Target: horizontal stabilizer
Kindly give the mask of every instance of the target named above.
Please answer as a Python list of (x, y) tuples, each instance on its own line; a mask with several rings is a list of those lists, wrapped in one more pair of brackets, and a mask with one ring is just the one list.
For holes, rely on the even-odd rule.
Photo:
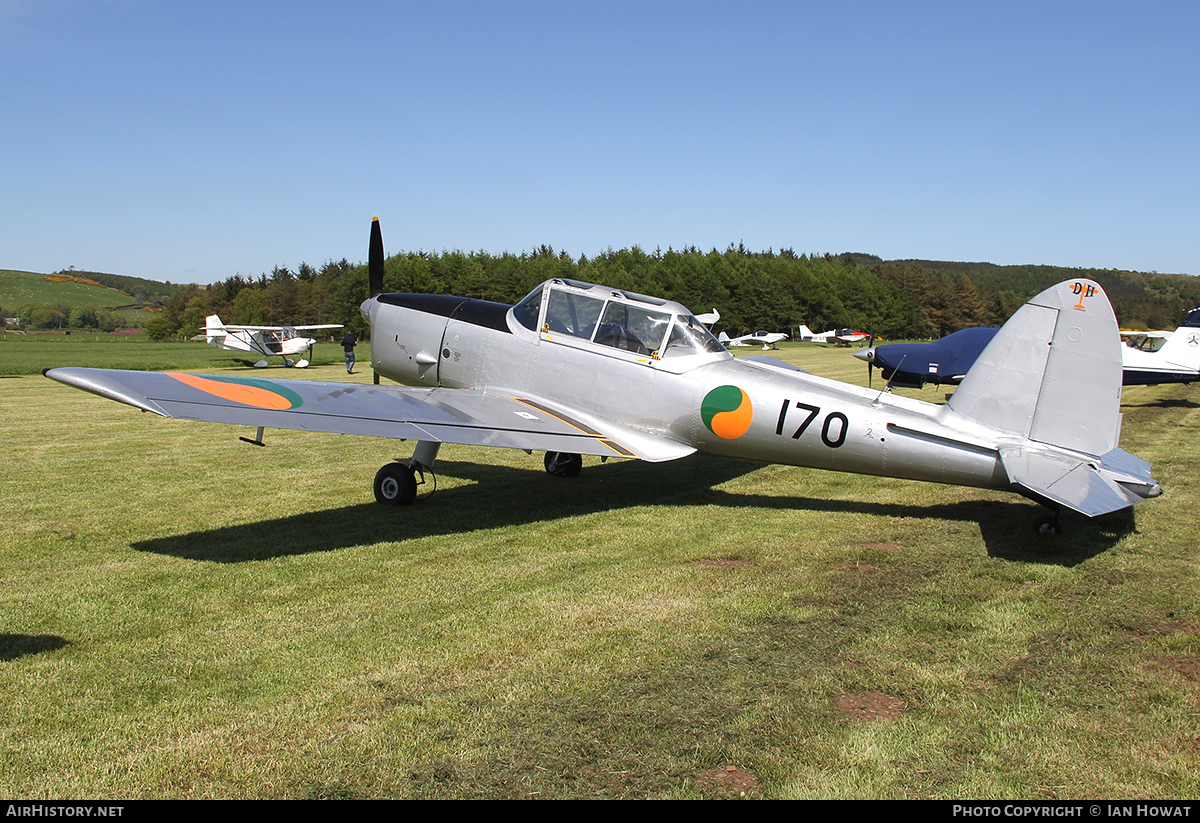
[(1152, 465), (1147, 461), (1122, 449), (1118, 448), (1105, 454), (1101, 459), (1102, 465), (1111, 470), (1123, 473), (1147, 482), (1154, 482), (1151, 475)]
[[(1112, 472), (1102, 472), (1096, 465), (1079, 458), (1016, 446), (999, 449), (1001, 460), (1013, 490), (1040, 502), (1056, 503), (1088, 516), (1093, 517), (1130, 507), (1148, 495), (1135, 494), (1114, 479)], [(1121, 451), (1124, 456), (1137, 460), (1131, 455)]]

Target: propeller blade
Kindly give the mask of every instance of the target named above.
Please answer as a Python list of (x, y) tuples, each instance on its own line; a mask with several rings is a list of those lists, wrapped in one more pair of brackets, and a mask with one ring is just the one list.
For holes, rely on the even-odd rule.
[[(372, 222), (369, 249), (368, 268), (370, 297), (374, 297), (383, 292), (384, 268), (385, 257), (381, 231), (378, 216), (374, 214)], [(375, 385), (380, 385), (380, 378), (378, 372), (373, 370), (373, 381)]]
[(384, 266), (385, 258), (381, 231), (378, 216), (374, 214), (373, 218), (370, 238), (368, 266), (370, 297), (374, 297), (383, 292)]

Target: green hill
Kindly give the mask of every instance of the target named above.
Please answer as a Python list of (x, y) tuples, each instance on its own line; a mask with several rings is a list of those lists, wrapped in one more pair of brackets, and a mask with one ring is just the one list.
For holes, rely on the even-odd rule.
[(67, 271), (48, 274), (14, 270), (0, 270), (0, 307), (6, 316), (14, 316), (24, 307), (36, 305), (62, 310), (88, 307), (118, 315), (125, 325), (141, 326), (163, 305), (169, 300), (171, 294), (180, 287), (137, 278), (89, 272)]

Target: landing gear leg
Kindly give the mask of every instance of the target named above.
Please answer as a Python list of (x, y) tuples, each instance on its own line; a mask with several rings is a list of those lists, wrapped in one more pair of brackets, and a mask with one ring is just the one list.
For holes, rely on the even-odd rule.
[(413, 457), (409, 462), (409, 468), (419, 472), (423, 468), (428, 469), (432, 468), (436, 459), (441, 443), (428, 441), (419, 441), (414, 451)]
[(546, 471), (552, 475), (562, 477), (575, 477), (580, 474), (582, 467), (582, 457), (578, 454), (554, 452), (547, 452), (544, 461)]

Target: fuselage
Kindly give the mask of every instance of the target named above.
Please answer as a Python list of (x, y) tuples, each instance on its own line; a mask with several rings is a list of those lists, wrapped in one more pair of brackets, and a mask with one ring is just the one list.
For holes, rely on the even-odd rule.
[(410, 294), (382, 294), (363, 303), (362, 312), (372, 327), (372, 367), (381, 375), (408, 385), (470, 389), (529, 398), (566, 412), (601, 431), (608, 422), (696, 448), (698, 452), (760, 461), (982, 487), (1005, 488), (1008, 480), (996, 453), (1004, 435), (939, 406), (812, 376), (778, 361), (735, 359), (681, 304), (573, 281), (548, 281), (515, 306), (457, 297)]
[[(1155, 385), (1167, 383), (1189, 383), (1200, 381), (1200, 328), (1184, 325), (1173, 332), (1129, 336), (1122, 348), (1124, 385)], [(1188, 322), (1196, 322), (1197, 312), (1189, 313)]]

